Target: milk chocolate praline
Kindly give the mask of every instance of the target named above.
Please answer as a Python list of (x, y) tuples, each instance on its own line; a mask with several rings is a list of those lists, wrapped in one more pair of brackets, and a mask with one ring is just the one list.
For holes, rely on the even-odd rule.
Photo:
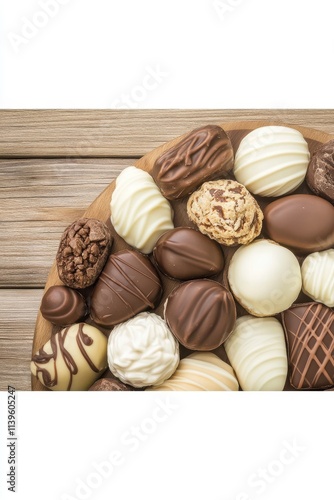
[(209, 351), (214, 349), (221, 345), (229, 337), (233, 330), (236, 319), (236, 310), (234, 301), (230, 292), (224, 287), (215, 281), (205, 279), (189, 281), (183, 283), (173, 290), (167, 299), (165, 306), (165, 318), (168, 325), (174, 335), (182, 345), (191, 350), (205, 351)]
[(283, 326), (285, 330), (288, 347), (288, 358), (290, 366), (290, 381), (292, 386), (297, 389), (323, 389), (328, 388), (334, 385), (334, 311), (324, 305), (313, 302), (303, 304), (297, 304), (282, 313)]
[(46, 292), (43, 297), (40, 308), (42, 316), (47, 320), (56, 325), (64, 326), (75, 323), (84, 318), (87, 313), (87, 307), (84, 299), (80, 293), (70, 288), (63, 286), (51, 286)]
[(147, 257), (134, 250), (122, 250), (110, 256), (94, 288), (91, 300), (91, 317), (97, 324), (105, 326), (112, 326), (128, 320), (137, 314), (148, 309), (153, 309), (159, 302), (162, 291), (162, 285), (156, 269)]
[(221, 127), (214, 125), (208, 125), (194, 130), (187, 135), (178, 143), (162, 154), (156, 161), (153, 167), (152, 176), (159, 187), (162, 193), (166, 198), (171, 200), (181, 198), (191, 193), (205, 181), (225, 175), (233, 169), (234, 157), (231, 141), (225, 132)]
[(283, 245), (288, 247), (293, 251), (299, 254), (306, 254), (326, 250), (334, 245), (334, 208), (332, 204), (325, 200), (317, 196), (305, 194), (298, 194), (281, 198), (267, 205), (264, 211), (264, 231), (271, 239)]
[(309, 187), (315, 194), (327, 199), (333, 203), (334, 201), (334, 140), (331, 140), (320, 147), (312, 156), (307, 172), (306, 180)]
[(163, 273), (172, 278), (182, 280), (186, 280), (213, 276), (218, 273), (223, 269), (224, 263), (223, 253), (220, 246), (214, 241), (194, 229), (186, 227), (178, 227), (165, 233), (159, 239), (153, 251), (154, 258), (158, 266)]

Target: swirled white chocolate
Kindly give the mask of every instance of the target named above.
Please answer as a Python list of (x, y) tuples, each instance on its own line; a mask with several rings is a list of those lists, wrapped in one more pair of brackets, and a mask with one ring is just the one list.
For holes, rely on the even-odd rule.
[(172, 334), (164, 320), (154, 313), (143, 312), (131, 319), (116, 326), (110, 334), (108, 342), (108, 359), (109, 367), (112, 373), (123, 382), (138, 388), (162, 383), (172, 375), (176, 369), (179, 363), (179, 346), (177, 341)]
[(161, 385), (150, 388), (147, 390), (164, 391), (238, 391), (239, 385), (232, 368), (213, 353), (205, 352), (196, 352), (181, 360), (177, 369), (173, 375)]
[(130, 245), (136, 248), (147, 255), (152, 251), (155, 244), (161, 235), (166, 231), (174, 228), (172, 218), (173, 214), (172, 209), (169, 203), (162, 195), (150, 174), (138, 168), (131, 166), (123, 170), (116, 180), (116, 187), (112, 195), (111, 202), (111, 221), (117, 233)]
[(89, 388), (107, 367), (107, 339), (105, 335), (96, 328), (90, 325), (83, 323), (78, 323), (64, 329), (56, 334), (52, 334), (51, 339), (32, 357), (31, 368), (32, 373), (38, 378), (43, 385), (52, 390), (69, 390), (73, 391), (86, 390)]
[(324, 304), (330, 307), (334, 307), (334, 249), (330, 249), (325, 251), (313, 253), (307, 256), (302, 265), (301, 271), (302, 271), (303, 292), (316, 301)]
[(241, 142), (237, 151), (235, 159), (234, 172), (236, 180), (245, 186), (251, 193), (263, 196), (280, 196), (294, 191), (303, 181), (306, 175), (310, 157), (308, 145), (300, 132), (289, 127), (275, 126), (267, 126), (258, 128), (249, 133)]
[(224, 345), (229, 359), (234, 369), (240, 385), (244, 391), (282, 391), (286, 382), (288, 366), (284, 334), (284, 330), (279, 321), (272, 317), (262, 318), (257, 318), (250, 316), (243, 316), (237, 320), (235, 329), (231, 336)]

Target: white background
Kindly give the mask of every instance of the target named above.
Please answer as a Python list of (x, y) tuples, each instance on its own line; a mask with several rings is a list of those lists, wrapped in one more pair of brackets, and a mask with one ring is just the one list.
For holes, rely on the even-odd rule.
[[(17, 108), (59, 107), (106, 108), (113, 107), (118, 102), (125, 107), (165, 108), (218, 107), (226, 108), (259, 107), (334, 107), (333, 76), (332, 68), (334, 39), (332, 0), (171, 0), (165, 1), (150, 0), (0, 0), (1, 66), (0, 107)], [(147, 67), (158, 68), (166, 75), (153, 90), (140, 94), (129, 105), (122, 101), (122, 93), (131, 94), (134, 88), (140, 86), (147, 73)], [(45, 14), (40, 5), (46, 1), (63, 3), (53, 17)], [(15, 45), (12, 41), (14, 35), (23, 37)], [(221, 8), (214, 7), (220, 1)]]
[[(41, 2), (33, 0), (0, 0), (1, 55), (0, 108), (113, 108), (181, 108), (334, 107), (333, 76), (333, 0), (222, 0), (220, 15), (212, 0), (118, 0), (66, 0), (53, 15), (41, 16)], [(171, 397), (178, 407), (133, 451), (120, 442), (123, 433), (151, 418), (157, 406), (156, 393), (130, 394), (54, 394), (18, 393), (18, 491), (15, 496), (6, 491), (5, 475), (7, 471), (6, 426), (6, 393), (0, 394), (0, 498), (64, 500), (66, 494), (76, 498), (75, 488), (78, 480), (86, 481), (94, 471), (93, 462), (104, 462), (114, 450), (121, 449), (124, 461), (99, 487), (86, 494), (89, 499), (154, 499), (181, 498), (225, 500), (327, 498), (332, 494), (332, 452), (334, 441), (332, 429), (333, 396), (329, 393), (245, 394), (178, 394)], [(262, 495), (247, 484), (249, 477), (278, 460), (286, 442), (295, 442), (303, 449), (293, 463), (285, 466), (279, 475), (266, 486)], [(30, 26), (37, 21), (44, 27)]]

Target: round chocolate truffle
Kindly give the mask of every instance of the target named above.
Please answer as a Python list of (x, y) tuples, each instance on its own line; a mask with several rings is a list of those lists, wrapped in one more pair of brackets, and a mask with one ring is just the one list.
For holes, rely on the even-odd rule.
[(179, 227), (166, 232), (166, 233), (160, 237), (153, 251), (154, 258), (158, 266), (163, 273), (172, 278), (182, 280), (187, 280), (212, 276), (218, 273), (223, 269), (224, 263), (224, 256), (221, 248), (217, 243), (196, 230), (186, 227)]
[(80, 293), (72, 289), (65, 286), (51, 286), (46, 292), (43, 297), (40, 309), (42, 316), (47, 320), (56, 325), (64, 326), (72, 324), (77, 322), (84, 318), (87, 313), (87, 307), (84, 299)]
[(302, 283), (300, 266), (298, 260), (290, 250), (270, 240), (258, 240), (248, 245), (240, 247), (234, 254), (230, 262), (228, 273), (228, 278), (231, 289), (238, 302), (251, 314), (258, 317), (275, 315), (290, 307), (297, 298), (301, 290)]
[(307, 171), (306, 181), (311, 190), (316, 194), (334, 203), (334, 140), (331, 140), (319, 148), (313, 155)]
[(190, 197), (187, 204), (187, 213), (191, 221), (195, 223), (201, 232), (223, 245), (230, 246), (249, 243), (260, 234), (262, 227), (263, 214), (255, 199), (243, 185), (233, 180), (218, 180), (206, 182), (196, 191)]
[(165, 307), (165, 318), (168, 325), (174, 335), (182, 345), (191, 350), (206, 351), (213, 350), (225, 342), (233, 330), (236, 319), (236, 310), (234, 301), (232, 295), (227, 289), (217, 282), (210, 280), (203, 279), (190, 281), (183, 283), (173, 290), (167, 299)]

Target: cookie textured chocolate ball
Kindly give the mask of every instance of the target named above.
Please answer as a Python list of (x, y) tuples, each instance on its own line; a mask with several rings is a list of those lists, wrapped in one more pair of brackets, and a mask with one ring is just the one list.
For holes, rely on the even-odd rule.
[(51, 286), (46, 292), (43, 297), (40, 310), (43, 317), (47, 320), (56, 325), (66, 326), (75, 323), (84, 318), (87, 313), (87, 306), (84, 299), (80, 293), (70, 288), (63, 286)]
[(91, 285), (95, 282), (103, 268), (109, 254), (113, 240), (110, 229), (102, 222), (96, 219), (90, 219), (84, 218), (76, 221), (67, 228), (63, 234), (59, 247), (56, 259), (59, 276), (62, 282), (70, 287), (77, 289), (83, 289)]
[(263, 214), (259, 206), (254, 198), (242, 184), (232, 180), (218, 180), (204, 183), (201, 188), (194, 192), (190, 197), (187, 204), (187, 210), (188, 216), (197, 226), (200, 231), (204, 234), (224, 245), (231, 246), (250, 243), (260, 234), (262, 227)]
[(312, 191), (316, 194), (334, 203), (334, 140), (332, 140), (321, 146), (313, 155), (307, 171), (306, 181)]

